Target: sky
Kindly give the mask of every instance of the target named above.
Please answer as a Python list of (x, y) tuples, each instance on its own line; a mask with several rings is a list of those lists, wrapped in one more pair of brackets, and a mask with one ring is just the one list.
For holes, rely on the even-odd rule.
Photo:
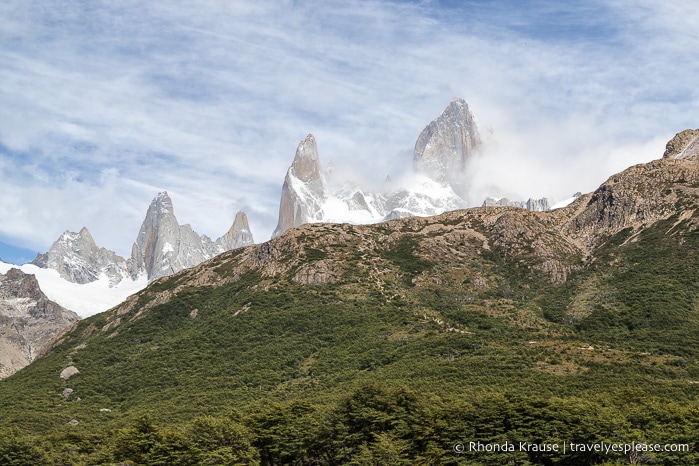
[(98, 244), (127, 257), (150, 202), (161, 190), (170, 193), (179, 222), (215, 239), (226, 232), (238, 210), (246, 211), (256, 242), (268, 240), (276, 224), (282, 183), (298, 144), (309, 132), (316, 136), (322, 166), (352, 173), (368, 186), (410, 169), (416, 136), (457, 96), (468, 101), (484, 141), (484, 150), (472, 167), (470, 192), (475, 206), (487, 195), (522, 199), (546, 196), (554, 203), (578, 192), (591, 192), (611, 175), (631, 165), (661, 157), (666, 142), (682, 129), (699, 127), (699, 29), (699, 5), (685, 0), (532, 1), (306, 1), (200, 0), (196, 1), (4, 0), (0, 10), (0, 259), (17, 263), (47, 250), (64, 230), (89, 229)]

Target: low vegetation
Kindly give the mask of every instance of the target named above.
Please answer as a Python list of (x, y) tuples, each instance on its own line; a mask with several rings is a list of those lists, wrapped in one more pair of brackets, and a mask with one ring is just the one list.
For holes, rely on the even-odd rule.
[[(223, 281), (188, 285), (181, 275), (160, 281), (141, 293), (137, 305), (86, 319), (44, 358), (0, 383), (0, 464), (183, 464), (359, 464), (568, 465), (645, 463), (672, 465), (699, 465), (699, 314), (696, 301), (699, 281), (699, 235), (689, 219), (669, 218), (640, 232), (624, 231), (608, 239), (584, 268), (579, 257), (568, 258), (576, 267), (563, 284), (552, 281), (530, 249), (518, 256), (496, 247), (485, 249), (465, 240), (442, 250), (413, 229), (387, 241), (393, 231), (377, 226), (375, 245), (344, 252), (318, 243), (309, 234), (305, 253), (295, 255), (303, 266), (318, 261), (343, 261), (343, 275), (333, 283), (300, 286), (287, 275), (271, 277), (252, 269), (236, 276), (240, 251), (214, 259), (209, 268)], [(635, 454), (592, 451), (460, 451), (456, 444), (490, 445), (526, 444), (687, 444), (690, 451)], [(58, 374), (72, 364), (81, 372), (64, 381)]]

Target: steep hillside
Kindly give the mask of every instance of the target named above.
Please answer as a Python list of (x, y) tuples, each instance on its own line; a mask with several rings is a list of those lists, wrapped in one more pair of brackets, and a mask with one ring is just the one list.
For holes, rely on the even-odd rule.
[[(399, 219), (376, 225), (311, 224), (290, 230), (271, 241), (225, 253), (194, 268), (158, 280), (113, 310), (84, 320), (54, 342), (48, 354), (0, 384), (0, 430), (7, 429), (0, 452), (22, 452), (26, 457), (64, 464), (456, 464), (616, 464), (654, 460), (656, 464), (697, 464), (699, 460), (699, 317), (697, 287), (699, 280), (699, 162), (693, 155), (630, 168), (563, 209), (543, 213), (505, 207), (487, 207), (446, 213), (436, 217)], [(524, 442), (535, 444), (683, 444), (689, 451), (596, 452), (592, 451), (454, 451), (454, 444), (474, 441), (489, 445)]]
[(26, 366), (39, 355), (42, 346), (58, 333), (79, 319), (78, 315), (49, 300), (41, 290), (34, 275), (26, 274), (19, 269), (13, 268), (5, 274), (0, 273), (0, 378), (3, 378)]

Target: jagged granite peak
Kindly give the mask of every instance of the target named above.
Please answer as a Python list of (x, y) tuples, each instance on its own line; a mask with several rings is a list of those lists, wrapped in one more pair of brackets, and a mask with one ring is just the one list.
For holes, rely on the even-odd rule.
[(202, 239), (193, 231), (189, 225), (180, 226), (175, 216), (172, 202), (167, 192), (161, 192), (154, 198), (149, 207), (133, 247), (130, 262), (130, 270), (132, 278), (136, 279), (141, 273), (146, 273), (149, 281), (174, 273), (184, 268), (198, 264), (209, 257), (202, 253)]
[(676, 134), (667, 144), (663, 158), (667, 158), (682, 159), (693, 155), (699, 153), (699, 129), (694, 130), (688, 129)]
[(316, 140), (311, 133), (298, 145), (294, 159), (286, 174), (282, 189), (280, 204), (278, 224), (272, 236), (278, 236), (287, 230), (309, 222), (321, 221), (323, 217), (322, 207), (325, 200), (325, 187), (321, 173)]
[[(371, 191), (360, 188), (360, 183), (337, 177), (327, 168), (321, 171), (316, 139), (310, 134), (298, 145), (294, 159), (286, 174), (282, 188), (278, 222), (272, 237), (277, 237), (287, 230), (308, 223), (324, 222), (329, 223), (371, 223), (410, 216), (436, 215), (444, 212), (468, 207), (466, 183), (469, 159), (474, 155), (481, 142), (475, 121), (467, 103), (462, 99), (454, 99), (439, 117), (430, 123), (419, 136), (415, 145), (413, 164), (414, 170), (393, 181), (389, 175), (379, 191)], [(550, 210), (548, 200), (544, 198), (509, 204), (536, 211)]]
[(6, 377), (32, 362), (37, 356), (41, 347), (57, 334), (79, 319), (78, 315), (49, 300), (40, 289), (39, 285), (34, 275), (27, 274), (16, 268), (12, 268), (5, 274), (0, 274), (0, 378)]
[(255, 243), (250, 228), (247, 216), (243, 211), (236, 212), (236, 214), (233, 224), (226, 234), (219, 238), (216, 242), (223, 251), (235, 249)]
[(186, 268), (192, 267), (225, 251), (252, 243), (252, 236), (244, 213), (235, 221), (229, 232), (215, 242), (206, 236), (199, 236), (188, 224), (180, 225), (175, 215), (172, 201), (167, 192), (161, 192), (151, 202), (133, 247), (131, 257), (128, 262), (129, 271), (134, 281), (140, 274), (146, 274), (149, 281), (166, 276)]
[(448, 185), (458, 194), (462, 196), (465, 192), (465, 172), (468, 162), (481, 142), (475, 120), (465, 100), (458, 98), (453, 100), (439, 117), (431, 122), (420, 134), (415, 144), (413, 162), (415, 170), (425, 174), (437, 182)]
[(316, 139), (312, 134), (308, 134), (306, 138), (298, 145), (296, 153), (290, 169), (294, 176), (306, 183), (318, 185), (322, 186), (322, 180)]
[(526, 203), (526, 209), (532, 211), (541, 212), (550, 210), (550, 204), (547, 198), (544, 197), (539, 199), (529, 198)]
[(40, 267), (56, 270), (62, 278), (74, 283), (85, 284), (98, 280), (103, 274), (108, 277), (110, 286), (114, 286), (128, 275), (126, 260), (112, 251), (98, 247), (88, 229), (84, 226), (78, 233), (66, 231), (54, 242), (47, 253), (38, 255), (32, 263)]

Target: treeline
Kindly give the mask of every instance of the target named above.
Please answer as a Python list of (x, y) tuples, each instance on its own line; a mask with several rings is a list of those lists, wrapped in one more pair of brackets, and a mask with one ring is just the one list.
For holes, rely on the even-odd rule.
[[(84, 465), (109, 464), (132, 465), (339, 465), (343, 464), (366, 465), (452, 464), (473, 465), (557, 465), (628, 464), (699, 465), (699, 408), (696, 403), (684, 405), (644, 395), (641, 391), (631, 389), (593, 400), (578, 398), (545, 398), (509, 392), (484, 393), (450, 398), (393, 387), (374, 382), (364, 382), (334, 401), (315, 403), (313, 399), (299, 399), (255, 404), (223, 415), (199, 417), (183, 425), (155, 421), (159, 413), (143, 414), (130, 421), (126, 427), (98, 433), (78, 424), (41, 438), (15, 431), (0, 432), (0, 465)], [(537, 445), (641, 443), (656, 444), (689, 444), (689, 451), (633, 454), (595, 452), (513, 451), (468, 451), (469, 442), (491, 445), (528, 443)], [(454, 445), (465, 444), (464, 452), (455, 452)]]

